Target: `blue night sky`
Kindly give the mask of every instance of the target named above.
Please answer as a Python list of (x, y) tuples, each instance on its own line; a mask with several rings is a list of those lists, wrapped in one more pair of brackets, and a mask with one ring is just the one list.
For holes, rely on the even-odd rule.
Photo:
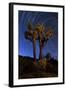
[[(18, 14), (19, 20), (18, 25), (19, 23), (19, 42), (18, 47), (19, 45), (18, 50), (18, 54), (22, 56), (26, 56), (33, 57), (33, 46), (31, 41), (30, 43), (30, 41), (25, 39), (24, 34), (24, 32), (28, 30), (27, 27), (28, 22), (30, 22), (31, 21), (33, 25), (36, 25), (38, 23), (42, 23), (46, 25), (47, 26), (48, 26), (52, 27), (54, 32), (55, 32), (55, 35), (48, 41), (46, 45), (43, 49), (42, 52), (44, 56), (49, 52), (50, 54), (51, 52), (52, 57), (56, 58), (57, 60), (58, 56), (58, 13), (50, 12), (43, 12), (29, 11), (19, 11)], [(36, 58), (39, 58), (39, 45), (37, 40), (36, 45)]]

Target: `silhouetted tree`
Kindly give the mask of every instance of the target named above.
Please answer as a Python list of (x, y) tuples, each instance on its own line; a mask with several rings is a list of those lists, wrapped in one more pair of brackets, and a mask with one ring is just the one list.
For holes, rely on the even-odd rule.
[(38, 33), (39, 46), (40, 48), (39, 59), (42, 60), (42, 43), (43, 35), (42, 35), (44, 32), (45, 28), (43, 24), (37, 24), (35, 28), (35, 29)]
[(37, 35), (37, 31), (34, 30), (32, 24), (30, 22), (27, 27), (28, 29), (29, 30), (25, 32), (25, 38), (29, 40), (33, 43), (33, 52), (34, 58), (34, 62), (36, 62), (36, 41)]
[(47, 53), (45, 57), (46, 57), (47, 60), (50, 60), (52, 58), (50, 53)]
[(41, 24), (37, 24), (35, 28), (35, 29), (38, 33), (38, 37), (40, 49), (39, 58), (42, 63), (42, 49), (44, 45), (50, 38), (51, 37), (53, 36), (53, 32), (50, 27), (49, 29), (48, 27), (48, 31), (45, 31), (46, 29), (45, 25)]

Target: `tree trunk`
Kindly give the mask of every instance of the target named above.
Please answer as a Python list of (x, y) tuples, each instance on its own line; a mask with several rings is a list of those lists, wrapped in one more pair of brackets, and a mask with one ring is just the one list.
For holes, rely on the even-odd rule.
[(36, 42), (34, 38), (33, 43), (33, 49), (34, 61), (36, 64)]
[(40, 49), (39, 60), (42, 61), (42, 44), (40, 44)]
[(40, 40), (40, 51), (39, 56), (39, 60), (42, 61), (42, 49), (44, 45), (44, 41)]

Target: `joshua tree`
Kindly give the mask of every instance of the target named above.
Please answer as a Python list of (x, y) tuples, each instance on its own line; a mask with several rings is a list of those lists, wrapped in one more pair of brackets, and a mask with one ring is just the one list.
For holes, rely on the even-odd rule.
[(34, 59), (34, 63), (36, 63), (36, 43), (37, 35), (37, 31), (33, 30), (32, 24), (30, 22), (28, 25), (28, 31), (25, 32), (25, 38), (29, 40), (33, 43), (33, 51)]
[(44, 45), (50, 38), (51, 37), (53, 36), (53, 33), (51, 29), (52, 28), (48, 28), (48, 30), (49, 31), (45, 32), (45, 27), (46, 29), (45, 25), (41, 24), (37, 24), (39, 25), (36, 25), (35, 29), (38, 33), (38, 37), (40, 50), (39, 57), (39, 59), (42, 63), (42, 49)]
[(42, 59), (42, 43), (43, 35), (42, 34), (44, 33), (45, 27), (43, 24), (39, 24), (37, 25), (36, 25), (35, 29), (38, 33), (38, 37), (40, 50), (39, 56), (40, 62)]

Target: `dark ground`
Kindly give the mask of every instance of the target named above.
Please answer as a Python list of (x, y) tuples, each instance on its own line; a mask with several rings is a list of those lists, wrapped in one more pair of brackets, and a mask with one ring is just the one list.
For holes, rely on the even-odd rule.
[(35, 78), (43, 78), (48, 77), (46, 78), (51, 77), (58, 77), (58, 61), (57, 60), (49, 59), (51, 60), (46, 60), (46, 63), (44, 59), (41, 64), (39, 60), (38, 62), (38, 59), (36, 64), (33, 63), (34, 59), (29, 57), (25, 57), (19, 56), (19, 61), (18, 62), (19, 66), (18, 71), (19, 71), (19, 75), (18, 78), (21, 79)]

